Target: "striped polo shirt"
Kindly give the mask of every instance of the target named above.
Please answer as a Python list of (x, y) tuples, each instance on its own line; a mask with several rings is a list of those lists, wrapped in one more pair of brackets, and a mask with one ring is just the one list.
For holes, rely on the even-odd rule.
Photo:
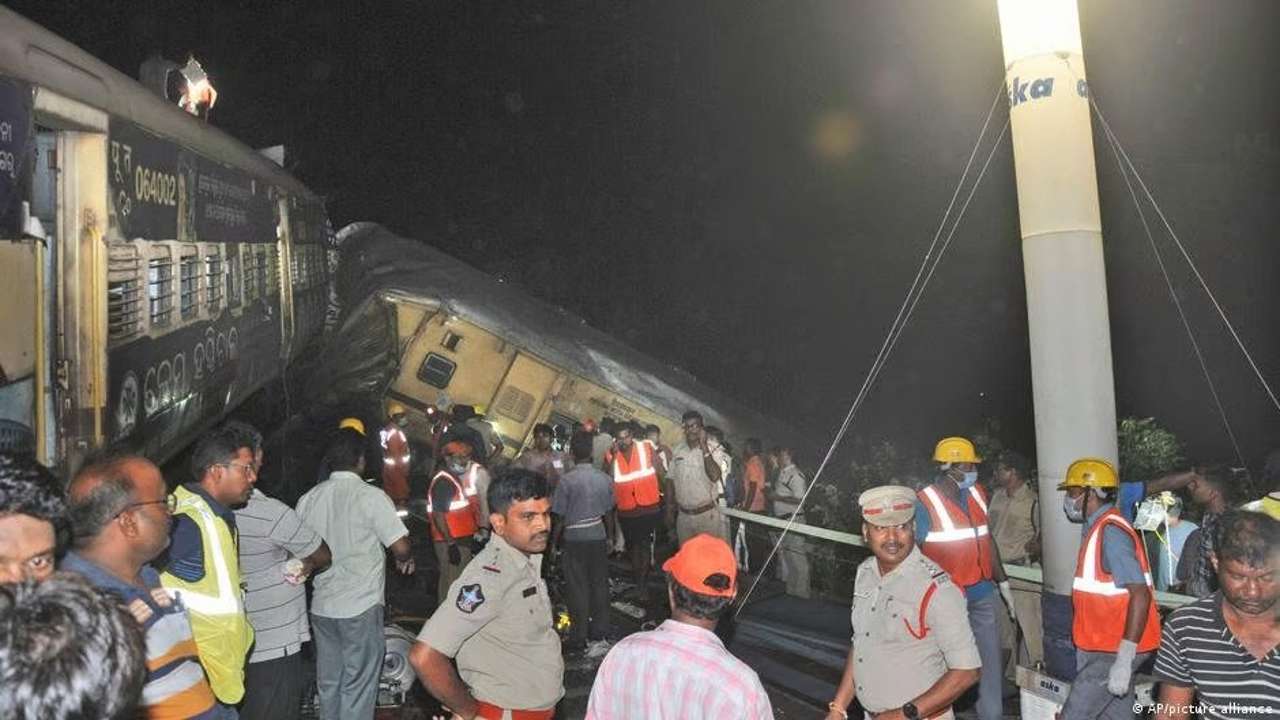
[(1155, 670), (1157, 678), (1182, 686), (1194, 686), (1206, 718), (1257, 718), (1280, 713), (1280, 646), (1273, 648), (1260, 661), (1246, 650), (1228, 627), (1221, 611), (1222, 595), (1217, 592), (1173, 611), (1164, 625)]
[(245, 589), (245, 605), (247, 616), (255, 631), (255, 642), (248, 662), (254, 663), (277, 659), (299, 652), (302, 644), (310, 639), (305, 586), (285, 582), (282, 568), (291, 557), (304, 558), (315, 552), (323, 541), (317, 533), (302, 523), (295, 511), (279, 500), (270, 497), (255, 488), (245, 506), (234, 511), (238, 530), (240, 570)]
[[(198, 653), (186, 611), (176, 599), (170, 607), (161, 607), (146, 590), (121, 580), (100, 566), (70, 551), (60, 564), (60, 569), (78, 573), (94, 586), (117, 595), (126, 606), (139, 599), (152, 611), (142, 627), (145, 636), (147, 672), (140, 702), (144, 712), (139, 716), (152, 720), (213, 720), (221, 716), (215, 704), (215, 699), (198, 659)], [(161, 589), (158, 572), (149, 565), (143, 565), (139, 576), (148, 589)]]

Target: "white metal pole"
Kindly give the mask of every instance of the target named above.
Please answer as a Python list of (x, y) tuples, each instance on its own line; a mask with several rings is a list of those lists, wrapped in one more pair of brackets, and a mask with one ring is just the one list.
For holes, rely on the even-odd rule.
[(1066, 520), (1057, 488), (1070, 462), (1085, 455), (1116, 461), (1117, 449), (1114, 391), (1103, 251), (1095, 164), (1078, 12), (1075, 0), (998, 0), (1010, 109), (1026, 287), (1036, 431), (1045, 590), (1060, 595), (1069, 595), (1081, 530)]

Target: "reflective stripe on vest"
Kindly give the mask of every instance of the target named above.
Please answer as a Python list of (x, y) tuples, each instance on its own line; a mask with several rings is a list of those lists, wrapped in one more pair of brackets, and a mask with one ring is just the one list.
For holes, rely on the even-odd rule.
[(185, 508), (194, 512), (188, 516), (200, 523), (202, 535), (207, 538), (212, 548), (212, 558), (206, 558), (206, 562), (211, 559), (213, 566), (213, 574), (216, 583), (217, 595), (209, 595), (186, 589), (175, 589), (175, 593), (188, 609), (206, 615), (234, 615), (242, 612), (238, 584), (232, 584), (219, 530), (216, 524), (219, 520), (199, 496), (193, 493), (190, 498), (184, 498), (175, 512), (180, 514)]
[(633, 442), (633, 446), (636, 450), (636, 467), (625, 472), (620, 471), (620, 461), (627, 457), (620, 452), (615, 455), (613, 466), (614, 483), (626, 483), (647, 478), (651, 476), (656, 476), (656, 472), (652, 465), (651, 451), (649, 441)]
[[(468, 493), (466, 488), (451, 474), (445, 471), (441, 471), (432, 479), (432, 486), (434, 486), (435, 481), (442, 477), (448, 479), (454, 486), (456, 490), (454, 498), (451, 502), (448, 509), (449, 512), (468, 508), (472, 505), (468, 497), (475, 496), (474, 483), (472, 483), (471, 492)], [(433, 503), (432, 494), (429, 490), (427, 500), (427, 513), (436, 512)]]
[(396, 426), (391, 426), (380, 430), (380, 444), (384, 451), (384, 465), (393, 466), (400, 464), (408, 465), (410, 461), (410, 455), (407, 438), (402, 430)]
[[(1107, 523), (1113, 524), (1127, 534), (1133, 543), (1145, 584), (1149, 590), (1153, 587), (1148, 558), (1138, 535), (1119, 512), (1112, 507), (1098, 519), (1090, 529), (1080, 549), (1071, 594), (1074, 613), (1072, 635), (1074, 644), (1080, 649), (1097, 652), (1115, 652), (1124, 636), (1125, 625), (1132, 596), (1127, 589), (1116, 586), (1112, 578), (1102, 567), (1102, 544)], [(1146, 625), (1138, 642), (1138, 652), (1151, 652), (1160, 645), (1160, 621), (1153, 597), (1148, 602)]]
[[(931, 526), (924, 542), (952, 542), (972, 540), (977, 536), (984, 536), (989, 534), (988, 525), (984, 522), (980, 525), (967, 527), (957, 527), (935, 487), (929, 486), (922, 491), (934, 511), (934, 515), (942, 527), (941, 531)], [(987, 514), (987, 506), (975, 488), (968, 488), (971, 497), (983, 511), (984, 521)]]
[(918, 497), (925, 506), (930, 517), (929, 529), (921, 546), (922, 552), (950, 574), (954, 583), (963, 588), (993, 578), (994, 552), (987, 522), (986, 503), (978, 489), (974, 487), (968, 489), (970, 501), (967, 512), (942, 496), (936, 487), (930, 485), (918, 493)]
[(201, 495), (180, 486), (175, 491), (178, 502), (174, 515), (185, 515), (200, 528), (204, 575), (196, 582), (188, 582), (170, 573), (161, 573), (161, 580), (167, 591), (185, 604), (198, 653), (213, 692), (222, 703), (234, 705), (244, 696), (244, 668), (246, 656), (254, 641), (254, 632), (246, 617), (240, 583), (238, 552), (230, 526), (215, 514)]
[[(441, 471), (436, 474), (428, 490), (427, 510), (429, 514), (437, 512), (432, 499), (434, 484), (443, 477), (453, 484), (455, 493), (445, 514), (445, 521), (452, 538), (463, 538), (473, 536), (479, 528), (478, 516), (480, 511), (475, 485), (475, 476), (478, 466), (473, 465), (472, 469), (464, 476), (465, 481), (461, 482), (448, 471)], [(440, 541), (444, 537), (434, 522), (430, 522), (430, 530), (433, 538)]]

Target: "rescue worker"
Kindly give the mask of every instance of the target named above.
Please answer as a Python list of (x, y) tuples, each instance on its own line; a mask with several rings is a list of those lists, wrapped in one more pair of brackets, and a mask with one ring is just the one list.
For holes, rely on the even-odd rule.
[(472, 556), (475, 537), (480, 531), (481, 504), (478, 495), (477, 478), (479, 466), (470, 460), (472, 447), (461, 441), (451, 441), (443, 447), (444, 467), (437, 471), (430, 484), (427, 499), (427, 509), (439, 572), (436, 600), (443, 601), (452, 582), (457, 579)]
[(944, 570), (916, 549), (913, 522), (915, 496), (911, 488), (890, 485), (869, 489), (858, 497), (863, 519), (862, 534), (874, 556), (863, 561), (856, 570), (851, 615), (853, 633), (846, 665), (834, 699), (828, 706), (827, 720), (848, 720), (848, 705), (857, 697), (868, 716), (881, 720), (917, 720), (924, 718), (949, 720), (955, 717), (950, 705), (978, 680), (981, 661), (969, 623), (964, 596)]
[[(426, 688), (459, 718), (550, 720), (564, 691), (561, 642), (552, 625), (552, 607), (545, 582), (541, 578), (542, 553), (546, 551), (551, 528), (549, 488), (545, 478), (526, 470), (510, 467), (493, 481), (488, 499), (494, 536), (488, 546), (467, 566), (423, 628), (410, 654), (410, 661)], [(457, 671), (449, 660), (456, 659)]]
[(254, 632), (245, 613), (234, 508), (246, 505), (257, 478), (257, 459), (246, 435), (235, 428), (223, 426), (205, 435), (197, 444), (191, 458), (191, 472), (199, 480), (175, 488), (176, 504), (167, 561), (162, 564), (161, 583), (175, 594), (187, 608), (200, 660), (219, 704), (229, 708), (240, 702), (244, 694), (244, 672), (247, 653), (254, 640)]
[(615, 429), (617, 435), (613, 446), (606, 455), (605, 464), (612, 476), (617, 515), (630, 560), (637, 596), (647, 607), (648, 603), (647, 582), (656, 530), (661, 518), (662, 506), (661, 484), (665, 478), (657, 462), (657, 447), (647, 439), (635, 440), (635, 426), (624, 422)]
[(1072, 589), (1073, 621), (1072, 634), (1078, 671), (1059, 717), (1063, 720), (1079, 720), (1087, 718), (1132, 718), (1135, 697), (1131, 673), (1159, 647), (1161, 634), (1148, 560), (1144, 546), (1135, 530), (1114, 506), (1119, 484), (1117, 472), (1109, 462), (1095, 458), (1082, 458), (1072, 463), (1058, 489), (1065, 490), (1064, 511), (1070, 521), (1083, 523), (1083, 532)]
[(341, 420), (338, 425), (338, 430), (347, 429), (352, 429), (360, 435), (365, 437), (366, 431), (363, 421), (355, 417), (346, 417)]
[(1000, 628), (997, 622), (1000, 602), (996, 597), (997, 586), (1011, 617), (1014, 607), (1011, 589), (1001, 563), (999, 551), (991, 537), (987, 517), (988, 497), (977, 481), (977, 465), (982, 462), (971, 442), (963, 437), (947, 437), (937, 443), (933, 458), (940, 470), (933, 483), (917, 492), (915, 538), (924, 554), (944, 569), (962, 590), (966, 600), (970, 625), (982, 660), (982, 669), (976, 709), (980, 720), (1000, 720), (1003, 714), (1003, 682)]
[(383, 490), (397, 506), (405, 505), (409, 497), (409, 479), (411, 455), (408, 439), (403, 428), (407, 426), (408, 420), (407, 412), (404, 406), (397, 402), (390, 402), (387, 408), (388, 421), (379, 434), (379, 440), (382, 451), (383, 462), (381, 474)]

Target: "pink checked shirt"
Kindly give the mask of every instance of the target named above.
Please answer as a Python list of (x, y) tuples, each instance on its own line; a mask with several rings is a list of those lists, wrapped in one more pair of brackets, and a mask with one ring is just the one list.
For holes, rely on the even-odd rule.
[(728, 652), (715, 634), (702, 628), (668, 619), (655, 630), (631, 635), (619, 642), (608, 654), (599, 668), (589, 699), (585, 720), (773, 720), (772, 705), (755, 671)]

